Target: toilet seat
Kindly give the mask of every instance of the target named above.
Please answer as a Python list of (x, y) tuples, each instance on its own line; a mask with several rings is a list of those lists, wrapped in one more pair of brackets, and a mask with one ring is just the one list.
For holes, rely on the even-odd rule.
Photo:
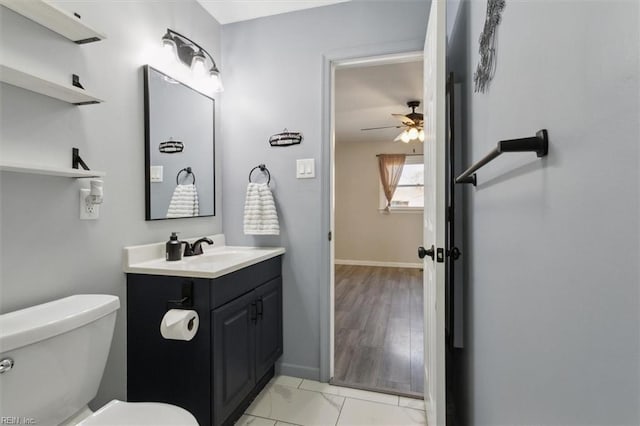
[(117, 400), (113, 400), (76, 425), (79, 426), (192, 426), (198, 426), (198, 422), (193, 415), (183, 408), (173, 405), (163, 403), (147, 402), (125, 402)]

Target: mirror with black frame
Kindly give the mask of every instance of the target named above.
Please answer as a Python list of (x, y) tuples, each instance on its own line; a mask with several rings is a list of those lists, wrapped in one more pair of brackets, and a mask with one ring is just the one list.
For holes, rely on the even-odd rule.
[(193, 217), (215, 216), (214, 147), (214, 99), (163, 73), (146, 64), (143, 68), (144, 75), (145, 103), (145, 154), (146, 220), (154, 220)]

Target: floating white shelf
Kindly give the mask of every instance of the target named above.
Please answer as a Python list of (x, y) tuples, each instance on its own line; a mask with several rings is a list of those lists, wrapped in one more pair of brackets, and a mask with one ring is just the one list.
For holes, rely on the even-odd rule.
[(0, 81), (15, 86), (57, 99), (76, 105), (82, 105), (99, 103), (104, 102), (100, 99), (95, 97), (83, 90), (70, 85), (63, 85), (33, 74), (4, 64), (0, 64)]
[(101, 171), (75, 169), (71, 168), (55, 167), (50, 166), (16, 163), (2, 161), (4, 162), (0, 162), (0, 171), (14, 172), (52, 176), (74, 178), (80, 178), (101, 177), (106, 175), (106, 173)]
[(79, 17), (56, 6), (45, 0), (0, 0), (0, 4), (29, 19), (65, 37), (78, 44), (83, 44), (97, 41), (107, 38), (105, 36), (83, 22)]

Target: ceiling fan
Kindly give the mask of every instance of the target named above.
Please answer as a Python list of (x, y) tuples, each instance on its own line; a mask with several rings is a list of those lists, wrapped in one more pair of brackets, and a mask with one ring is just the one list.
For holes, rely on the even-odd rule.
[(407, 102), (407, 106), (412, 109), (412, 112), (407, 114), (391, 114), (401, 120), (402, 125), (367, 128), (361, 129), (362, 131), (383, 129), (390, 128), (405, 128), (394, 140), (395, 142), (400, 140), (405, 143), (408, 143), (414, 140), (424, 141), (424, 131), (423, 127), (424, 123), (423, 113), (415, 113), (415, 109), (420, 105), (420, 101), (414, 100)]

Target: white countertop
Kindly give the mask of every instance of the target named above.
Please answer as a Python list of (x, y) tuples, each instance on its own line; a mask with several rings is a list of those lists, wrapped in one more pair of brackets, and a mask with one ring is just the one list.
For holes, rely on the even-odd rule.
[[(224, 235), (219, 234), (207, 237), (214, 241), (214, 245), (202, 244), (204, 254), (183, 258), (179, 261), (165, 261), (165, 246), (166, 242), (135, 246), (125, 247), (123, 251), (123, 269), (125, 273), (130, 273), (171, 276), (205, 278), (216, 278), (252, 265), (286, 253), (283, 247), (258, 247), (226, 246)], [(192, 242), (198, 238), (185, 239)]]

